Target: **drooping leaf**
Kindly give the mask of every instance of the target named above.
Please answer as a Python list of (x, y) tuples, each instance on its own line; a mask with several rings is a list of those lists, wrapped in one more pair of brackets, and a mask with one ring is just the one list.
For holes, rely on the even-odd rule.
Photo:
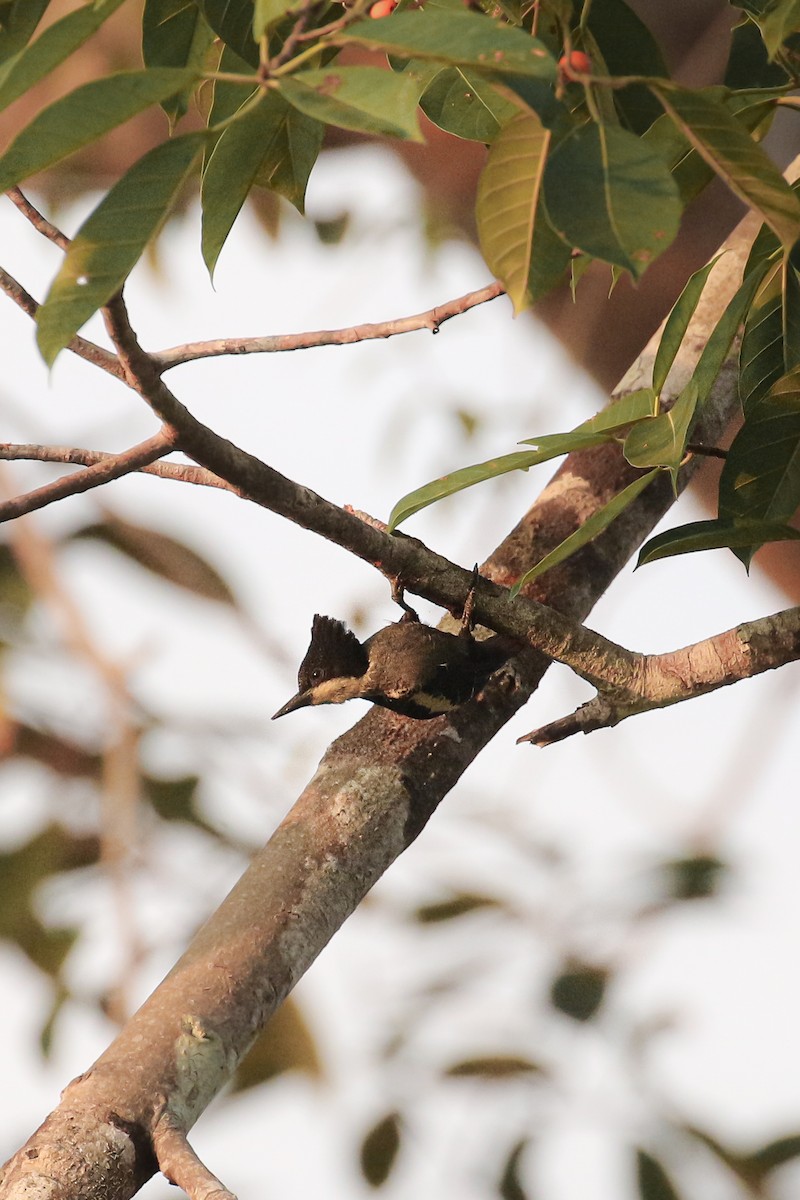
[(520, 110), (479, 74), (460, 67), (438, 70), (423, 93), (420, 104), (427, 117), (440, 128), (458, 137), (490, 144), (502, 127)]
[[(782, 524), (790, 520), (800, 504), (800, 368), (779, 380), (749, 411), (746, 419), (729, 450), (720, 479), (719, 498), (719, 514), (721, 518)], [(752, 555), (749, 551), (742, 551), (737, 554), (747, 565)]]
[(236, 607), (236, 599), (225, 581), (208, 561), (184, 544), (162, 533), (107, 514), (102, 523), (84, 526), (72, 533), (72, 538), (93, 539), (113, 547), (163, 580), (181, 587), (203, 598)]
[(570, 259), (570, 247), (555, 234), (549, 223), (542, 199), (542, 186), (551, 136), (533, 112), (521, 113), (504, 126), (492, 143), (478, 186), (476, 212), (481, 249), (490, 269), (503, 284), (517, 311), (543, 296), (563, 277)]
[(398, 1112), (391, 1112), (377, 1122), (364, 1138), (360, 1150), (360, 1163), (363, 1176), (370, 1185), (376, 1188), (385, 1183), (391, 1171), (400, 1148), (402, 1120)]
[(556, 77), (556, 62), (544, 45), (520, 29), (514, 29), (480, 13), (428, 7), (419, 10), (394, 13), (391, 20), (365, 21), (353, 25), (330, 39), (338, 45), (353, 44), (410, 58), (441, 61), (448, 65), (472, 68), (491, 76), (527, 76), (554, 82)]
[(787, 71), (778, 63), (770, 62), (764, 42), (756, 25), (748, 21), (744, 21), (736, 26), (732, 31), (730, 55), (726, 69), (724, 81), (725, 86), (732, 89), (742, 89), (754, 86), (765, 87), (781, 86), (787, 82)]
[(35, 31), (38, 24), (49, 4), (49, 0), (6, 0), (2, 13), (2, 25), (0, 25), (0, 62), (3, 62), (23, 49)]
[(786, 373), (783, 338), (782, 265), (779, 260), (771, 265), (759, 286), (753, 303), (746, 317), (740, 350), (739, 373), (739, 395), (745, 415), (763, 397), (774, 383)]
[(774, 58), (781, 46), (790, 35), (800, 30), (800, 0), (775, 0), (766, 4), (743, 3), (742, 6), (758, 26), (770, 60)]
[(743, 1159), (743, 1165), (749, 1168), (757, 1178), (763, 1178), (772, 1171), (788, 1162), (800, 1157), (800, 1133), (779, 1138), (767, 1144), (754, 1153)]
[(696, 854), (692, 856), (672, 859), (664, 863), (662, 869), (665, 889), (670, 899), (680, 901), (690, 901), (709, 898), (717, 894), (722, 877), (729, 869), (727, 864), (716, 856), (707, 854)]
[(522, 1184), (519, 1169), (522, 1156), (530, 1143), (530, 1138), (523, 1138), (514, 1145), (507, 1158), (498, 1185), (498, 1194), (501, 1200), (527, 1200), (527, 1194)]
[[(142, 47), (143, 61), (147, 67), (180, 67), (201, 70), (214, 39), (214, 32), (206, 21), (195, 0), (146, 0), (142, 20)], [(191, 87), (166, 100), (162, 105), (173, 124), (188, 110)]]
[[(35, 41), (4, 61), (0, 73), (0, 110), (7, 107), (52, 71), (89, 38), (111, 14), (119, 8), (123, 0), (99, 0), (95, 4), (86, 5), (68, 14), (43, 31)], [(3, 36), (0, 32), (0, 43)]]
[(37, 343), (44, 359), (49, 366), (86, 321), (119, 290), (149, 241), (161, 228), (195, 165), (206, 135), (198, 132), (172, 139), (147, 152), (114, 186), (84, 223), (71, 243), (58, 273), (37, 316)]
[(623, 453), (630, 464), (641, 468), (660, 466), (669, 469), (674, 485), (677, 490), (677, 474), (686, 452), (686, 445), (695, 416), (699, 394), (696, 382), (692, 378), (668, 411), (639, 422), (628, 433), (623, 448)]
[(579, 425), (574, 432), (600, 433), (615, 431), (656, 414), (655, 392), (652, 387), (637, 389), (614, 398), (599, 412)]
[(568, 134), (550, 154), (544, 178), (544, 196), (551, 225), (568, 244), (602, 260), (624, 268), (638, 279), (650, 263), (671, 244), (678, 229), (682, 209), (677, 187), (663, 159), (642, 140), (626, 130), (589, 123)]
[(253, 38), (257, 42), (267, 33), (270, 28), (278, 22), (291, 11), (300, 7), (299, 0), (255, 0), (253, 22)]
[(680, 1200), (680, 1197), (662, 1164), (647, 1152), (641, 1149), (637, 1149), (636, 1156), (636, 1164), (638, 1191), (641, 1200)]
[(417, 141), (423, 141), (418, 122), (417, 111), (420, 90), (418, 81), (412, 75), (391, 73), (376, 67), (340, 67), (334, 65), (324, 69), (298, 72), (280, 79), (278, 85), (280, 94), (292, 105), (308, 116), (322, 122), (358, 132), (385, 135)]
[(697, 271), (691, 276), (667, 318), (656, 355), (653, 371), (653, 388), (656, 394), (660, 394), (695, 311), (709, 274), (721, 256), (717, 255), (705, 266)]
[(234, 222), (254, 183), (269, 185), (292, 201), (302, 213), (307, 181), (322, 144), (324, 126), (292, 106), (280, 95), (273, 91), (263, 96), (255, 106), (225, 128), (216, 143), (204, 171), (201, 190), (203, 258), (212, 277), (220, 253)]
[(253, 35), (254, 7), (253, 0), (199, 0), (207, 22), (222, 41), (252, 68), (257, 68), (259, 63), (259, 50)]
[(30, 176), (53, 165), (145, 109), (181, 91), (197, 80), (197, 73), (193, 70), (161, 68), (150, 70), (117, 73), (83, 85), (44, 109), (19, 133), (0, 159), (0, 192), (4, 192)]
[(761, 148), (722, 104), (703, 92), (689, 89), (665, 90), (653, 84), (653, 89), (667, 112), (699, 153), (742, 200), (760, 213), (786, 247), (791, 247), (800, 236), (800, 203), (779, 171)]
[[(646, 25), (624, 0), (593, 0), (588, 16), (588, 29), (597, 43), (608, 71), (611, 75), (667, 77), (669, 73), (658, 45)], [(662, 113), (659, 104), (643, 84), (635, 84), (613, 93), (618, 108), (627, 127), (637, 134), (643, 133)]]
[(564, 561), (595, 538), (619, 516), (653, 480), (661, 472), (655, 468), (630, 484), (584, 522), (584, 524), (543, 558), (520, 579), (511, 589), (512, 597), (516, 595), (530, 582), (548, 570)]
[(668, 557), (720, 548), (755, 550), (760, 546), (769, 542), (800, 539), (800, 532), (789, 526), (773, 523), (726, 520), (717, 519), (689, 523), (666, 531), (655, 536), (644, 544), (639, 553), (637, 567)]
[(719, 372), (727, 358), (743, 319), (759, 286), (761, 275), (755, 271), (745, 278), (714, 328), (703, 349), (693, 374), (693, 379), (698, 389), (698, 412), (705, 405)]

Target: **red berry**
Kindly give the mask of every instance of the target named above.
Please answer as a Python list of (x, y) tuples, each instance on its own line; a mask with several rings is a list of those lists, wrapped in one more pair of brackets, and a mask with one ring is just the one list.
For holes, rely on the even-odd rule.
[(582, 51), (576, 50), (572, 50), (569, 55), (562, 56), (558, 64), (561, 74), (568, 79), (573, 79), (580, 74), (590, 74), (592, 69), (592, 62), (588, 55)]
[(371, 18), (379, 19), (390, 15), (397, 5), (398, 0), (376, 0), (369, 10), (369, 14)]

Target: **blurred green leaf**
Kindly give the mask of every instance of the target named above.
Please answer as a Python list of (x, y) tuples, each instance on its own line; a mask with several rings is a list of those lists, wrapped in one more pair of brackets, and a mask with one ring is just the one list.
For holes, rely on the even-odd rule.
[[(206, 21), (195, 0), (145, 0), (142, 22), (142, 53), (146, 67), (183, 67), (201, 70), (214, 40), (214, 33)], [(161, 104), (173, 124), (186, 113), (193, 88), (193, 84)]]
[(369, 134), (379, 134), (417, 141), (423, 140), (418, 121), (419, 84), (413, 75), (396, 74), (371, 66), (340, 67), (333, 65), (327, 68), (297, 72), (278, 81), (279, 93), (291, 104), (309, 117), (341, 128)]
[(695, 856), (670, 860), (663, 865), (667, 893), (672, 900), (683, 901), (709, 898), (717, 893), (722, 878), (728, 870), (727, 864), (715, 856), (706, 854), (699, 854)]
[(480, 13), (431, 7), (392, 14), (392, 20), (362, 21), (348, 27), (331, 40), (341, 45), (354, 44), (411, 58), (444, 62), (448, 67), (459, 66), (476, 69), (490, 76), (499, 77), (507, 74), (532, 77), (555, 82), (557, 65), (547, 49), (525, 31), (508, 27)]
[(639, 553), (637, 567), (668, 557), (714, 549), (726, 548), (730, 549), (747, 548), (754, 550), (764, 544), (777, 541), (800, 539), (800, 532), (789, 526), (757, 521), (735, 521), (718, 519), (694, 522), (673, 528), (655, 536), (644, 544)]
[(619, 516), (654, 479), (661, 472), (656, 468), (634, 481), (585, 521), (583, 525), (543, 558), (520, 579), (511, 589), (512, 597), (534, 579), (553, 567), (564, 561), (595, 538)]
[(497, 1055), (467, 1059), (450, 1066), (445, 1072), (445, 1076), (451, 1078), (477, 1078), (489, 1080), (505, 1079), (518, 1076), (544, 1073), (541, 1065), (527, 1058), (509, 1055)]
[(609, 976), (607, 969), (580, 962), (568, 962), (551, 983), (550, 998), (554, 1008), (577, 1021), (586, 1022), (595, 1016), (603, 1001)]
[(323, 1071), (313, 1036), (297, 1002), (290, 995), (278, 1008), (238, 1066), (232, 1080), (230, 1092), (239, 1092), (258, 1086), (279, 1075), (292, 1070), (300, 1071), (315, 1079), (321, 1079)]
[(252, 68), (257, 69), (259, 62), (259, 50), (253, 36), (254, 7), (253, 0), (200, 0), (202, 10), (209, 25), (223, 42)]
[(522, 1185), (519, 1171), (520, 1161), (530, 1142), (530, 1138), (523, 1138), (516, 1143), (511, 1150), (506, 1160), (498, 1186), (498, 1194), (502, 1200), (527, 1200), (527, 1194)]
[(38, 23), (48, 6), (50, 0), (6, 0), (0, 11), (2, 22), (0, 26), (0, 63), (4, 61), (24, 48), (35, 31)]
[(642, 1149), (637, 1149), (636, 1157), (638, 1192), (641, 1200), (680, 1200), (680, 1196), (673, 1185), (665, 1169), (658, 1160)]
[(360, 1151), (360, 1163), (363, 1176), (372, 1187), (376, 1188), (385, 1183), (391, 1171), (400, 1148), (402, 1121), (400, 1115), (395, 1111), (384, 1116), (367, 1134), (363, 1140)]
[(413, 919), (422, 924), (431, 924), (446, 921), (482, 910), (501, 907), (497, 898), (471, 893), (459, 893), (445, 900), (417, 907), (413, 914)]
[(84, 84), (42, 110), (18, 135), (0, 158), (0, 192), (4, 192), (29, 177), (55, 164), (152, 105), (159, 103), (194, 83), (198, 77), (194, 70), (160, 68), (141, 71), (121, 72)]
[[(593, 0), (588, 16), (588, 29), (597, 43), (607, 70), (611, 75), (668, 77), (669, 73), (657, 42), (644, 23), (625, 0)], [(642, 134), (661, 114), (660, 105), (644, 85), (636, 84), (613, 92), (616, 105), (626, 126), (635, 133)]]
[(769, 1143), (754, 1153), (743, 1158), (742, 1162), (744, 1167), (758, 1178), (762, 1178), (774, 1170), (788, 1162), (800, 1157), (800, 1134), (786, 1136)]
[(184, 544), (164, 534), (135, 524), (107, 513), (103, 522), (86, 525), (72, 532), (71, 539), (93, 539), (113, 547), (159, 577), (204, 598), (236, 607), (237, 603), (233, 592), (219, 573), (203, 558)]
[[(91, 36), (109, 16), (119, 8), (123, 0), (96, 0), (93, 4), (85, 5), (46, 28), (34, 42), (3, 62), (0, 72), (0, 110), (7, 107), (52, 71)], [(28, 9), (35, 12), (35, 6), (28, 1)], [(0, 46), (6, 33), (0, 32)]]
[(689, 89), (664, 89), (654, 85), (653, 90), (672, 119), (700, 154), (743, 201), (760, 213), (786, 247), (790, 247), (800, 236), (800, 203), (776, 166), (724, 106), (706, 93)]
[(570, 132), (550, 153), (544, 177), (544, 197), (550, 224), (567, 244), (604, 261), (619, 266), (639, 278), (654, 259), (670, 245), (678, 231), (682, 208), (676, 185), (661, 155), (652, 150), (647, 142), (620, 128), (589, 123)]
[(143, 778), (143, 787), (149, 801), (159, 816), (168, 821), (187, 821), (194, 822), (196, 818), (194, 803), (200, 779), (198, 775), (188, 775), (170, 779), (147, 776)]
[(774, 58), (781, 46), (789, 36), (800, 29), (800, 0), (773, 0), (769, 3), (755, 3), (751, 0), (743, 0), (741, 6), (758, 26), (770, 60)]
[[(205, 140), (205, 133), (197, 132), (174, 138), (151, 149), (116, 183), (84, 223), (71, 243), (60, 268), (37, 315), (37, 343), (45, 361), (49, 366), (86, 321), (119, 290), (149, 241), (160, 230), (194, 168)], [(120, 229), (125, 229), (125, 238), (120, 237)]]

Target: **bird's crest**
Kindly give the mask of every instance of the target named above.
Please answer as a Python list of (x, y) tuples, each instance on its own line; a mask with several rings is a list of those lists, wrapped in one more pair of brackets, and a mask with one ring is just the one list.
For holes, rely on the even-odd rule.
[(313, 618), (310, 646), (298, 670), (298, 685), (301, 693), (324, 680), (342, 677), (360, 677), (367, 671), (368, 665), (367, 653), (355, 635), (340, 620), (317, 614)]

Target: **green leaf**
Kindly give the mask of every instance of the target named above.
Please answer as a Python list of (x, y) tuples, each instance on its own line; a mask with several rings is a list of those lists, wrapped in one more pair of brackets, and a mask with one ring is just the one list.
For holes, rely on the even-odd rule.
[(88, 318), (118, 291), (148, 242), (160, 229), (193, 169), (206, 135), (198, 132), (179, 137), (157, 146), (142, 157), (114, 186), (84, 223), (71, 243), (60, 269), (37, 316), (37, 342), (44, 359), (50, 365)]
[(756, 272), (745, 278), (706, 342), (693, 374), (693, 379), (698, 388), (698, 410), (702, 409), (708, 398), (721, 368), (726, 360), (745, 315), (759, 286), (761, 275)]
[(222, 41), (252, 68), (257, 68), (259, 64), (259, 50), (253, 36), (254, 6), (253, 0), (199, 0), (207, 22)]
[(496, 898), (472, 893), (460, 893), (447, 899), (434, 903), (419, 906), (414, 912), (413, 919), (422, 924), (436, 924), (476, 912), (499, 908), (499, 902)]
[(743, 1165), (751, 1169), (753, 1174), (762, 1178), (772, 1171), (788, 1162), (800, 1157), (800, 1134), (784, 1136), (771, 1142), (743, 1160)]
[(278, 22), (291, 11), (299, 7), (300, 0), (255, 0), (253, 22), (253, 38), (257, 42), (267, 33), (271, 26)]
[(515, 308), (519, 311), (545, 294), (563, 277), (570, 260), (570, 249), (554, 232), (548, 221), (542, 198), (542, 184), (551, 136), (534, 113), (520, 113), (503, 128), (493, 142), (478, 184), (476, 212), (481, 249), (489, 268), (503, 284)]
[(222, 131), (209, 158), (203, 175), (201, 191), (202, 211), (202, 254), (212, 279), (219, 255), (237, 216), (254, 183), (273, 186), (293, 202), (302, 211), (307, 181), (322, 144), (324, 126), (293, 107), (280, 94), (269, 92)]
[(376, 67), (332, 67), (325, 69), (299, 72), (278, 80), (279, 93), (292, 105), (308, 116), (328, 124), (364, 133), (387, 135), (417, 141), (423, 140), (418, 124), (417, 109), (419, 97), (419, 83), (413, 76), (391, 73)]
[(723, 105), (705, 93), (689, 89), (667, 90), (651, 85), (666, 111), (702, 157), (743, 201), (760, 213), (786, 247), (790, 247), (800, 236), (800, 203), (783, 177), (767, 155)]
[(445, 1070), (445, 1075), (450, 1078), (477, 1078), (491, 1080), (512, 1078), (516, 1076), (543, 1073), (541, 1065), (533, 1060), (513, 1055), (493, 1055), (464, 1060), (454, 1064)]
[(498, 1183), (498, 1194), (501, 1200), (526, 1200), (527, 1194), (521, 1183), (519, 1169), (521, 1159), (530, 1142), (530, 1138), (523, 1138), (514, 1145), (507, 1157), (501, 1177)]
[(440, 128), (460, 138), (488, 143), (494, 139), (500, 130), (519, 110), (479, 74), (459, 67), (439, 70), (422, 95), (420, 106), (431, 121)]
[(41, 18), (48, 6), (50, 0), (6, 0), (0, 9), (0, 62), (3, 62), (23, 49), (33, 34)]
[(393, 1111), (377, 1122), (364, 1138), (360, 1150), (360, 1163), (363, 1176), (372, 1187), (379, 1187), (385, 1182), (391, 1171), (399, 1151), (402, 1123), (400, 1115)]
[(53, 165), (150, 106), (159, 103), (190, 85), (198, 77), (196, 71), (163, 68), (144, 71), (122, 72), (83, 85), (41, 111), (18, 135), (0, 159), (0, 192), (5, 192), (28, 177)]
[(394, 13), (391, 20), (362, 21), (333, 36), (330, 40), (337, 45), (353, 44), (410, 58), (441, 61), (449, 67), (460, 66), (473, 68), (491, 76), (513, 75), (533, 77), (556, 82), (556, 62), (544, 45), (522, 30), (512, 28), (479, 13), (436, 8)]
[(656, 414), (655, 394), (653, 388), (641, 388), (612, 399), (606, 407), (577, 427), (574, 432), (612, 432)]
[(693, 378), (682, 391), (668, 411), (641, 421), (634, 426), (627, 435), (623, 448), (624, 457), (634, 466), (641, 468), (660, 466), (669, 469), (673, 482), (673, 487), (677, 490), (677, 475), (685, 454), (690, 430), (694, 421), (699, 395), (697, 384)]
[(640, 1200), (681, 1200), (664, 1168), (657, 1160), (644, 1150), (638, 1149), (636, 1153), (637, 1171), (637, 1181)]
[[(588, 28), (598, 45), (609, 74), (668, 77), (669, 73), (658, 45), (647, 27), (624, 0), (593, 0), (588, 17)], [(644, 85), (638, 84), (613, 92), (616, 104), (625, 124), (635, 133), (641, 134), (662, 114), (659, 104)]]
[(552, 982), (550, 992), (551, 1003), (555, 1009), (577, 1021), (584, 1022), (593, 1018), (599, 1010), (605, 995), (609, 974), (606, 968), (577, 961), (568, 961)]
[(656, 355), (653, 371), (653, 388), (656, 394), (660, 394), (695, 311), (709, 274), (722, 255), (718, 255), (704, 267), (694, 273), (690, 278), (667, 318)]
[(86, 5), (64, 17), (50, 26), (31, 44), (6, 61), (0, 70), (0, 109), (6, 108), (48, 74), (89, 38), (111, 14), (119, 8), (123, 0), (99, 0), (98, 3)]
[(769, 61), (767, 52), (757, 26), (748, 20), (737, 25), (732, 32), (731, 49), (724, 80), (725, 86), (732, 89), (745, 89), (754, 85), (762, 87), (781, 86), (787, 82), (787, 73), (781, 65)]
[(544, 179), (544, 196), (551, 225), (569, 245), (629, 271), (638, 279), (650, 263), (670, 245), (677, 232), (681, 214), (681, 205), (676, 185), (662, 157), (636, 136), (620, 128), (599, 126), (591, 123), (569, 133), (550, 155)]
[(724, 548), (732, 549), (749, 548), (755, 550), (761, 545), (769, 542), (800, 539), (800, 531), (785, 525), (755, 521), (739, 521), (718, 519), (693, 522), (668, 530), (647, 541), (641, 549), (637, 561), (637, 567), (668, 557), (708, 550)]
[(535, 440), (539, 446), (537, 450), (515, 452), (458, 470), (431, 482), (403, 497), (393, 508), (389, 520), (389, 531), (395, 529), (401, 522), (422, 509), (439, 500), (471, 486), (516, 470), (527, 470), (532, 466), (569, 453), (596, 445), (609, 440), (609, 434), (577, 431), (568, 434), (547, 435)]
[[(94, 523), (80, 528), (71, 535), (73, 539), (92, 539), (111, 546), (160, 578), (185, 589), (202, 598), (236, 607), (236, 599), (227, 583), (210, 563), (183, 543), (164, 534), (108, 514), (102, 523)], [(174, 787), (174, 781), (169, 781), (170, 788)]]
[(770, 60), (774, 59), (778, 51), (789, 36), (800, 29), (800, 0), (773, 0), (772, 3), (756, 5), (746, 3), (742, 5), (758, 26)]
[(551, 551), (523, 576), (511, 589), (512, 597), (517, 595), (527, 584), (540, 576), (546, 571), (564, 561), (591, 541), (608, 527), (614, 519), (622, 513), (652, 481), (661, 472), (655, 468), (629, 485), (585, 521), (583, 525)]
[[(755, 520), (781, 524), (791, 519), (800, 503), (800, 368), (779, 380), (750, 410), (728, 453), (720, 479), (719, 498), (719, 514), (721, 518)], [(742, 553), (738, 556), (747, 564), (751, 555)]]
[(237, 1066), (228, 1094), (240, 1092), (257, 1086), (291, 1070), (300, 1071), (315, 1079), (321, 1079), (324, 1073), (312, 1032), (297, 1002), (290, 995), (281, 1004), (258, 1035), (251, 1048)]
[(774, 383), (787, 372), (784, 358), (782, 286), (782, 262), (772, 263), (759, 287), (755, 300), (746, 317), (740, 351), (739, 374), (739, 395), (745, 415), (763, 397)]
[[(202, 70), (215, 35), (194, 0), (146, 0), (142, 20), (142, 52), (146, 67), (187, 67)], [(192, 85), (161, 104), (173, 124), (186, 113), (192, 89)]]

